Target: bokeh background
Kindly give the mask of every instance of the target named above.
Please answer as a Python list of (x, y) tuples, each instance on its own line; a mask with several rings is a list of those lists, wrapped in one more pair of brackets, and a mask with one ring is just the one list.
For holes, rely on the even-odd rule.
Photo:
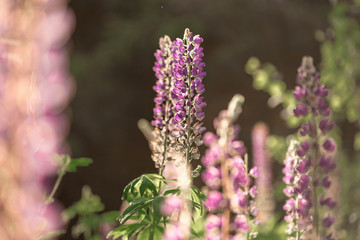
[[(315, 64), (320, 68), (321, 56), (321, 44), (314, 35), (317, 30), (325, 31), (330, 27), (329, 15), (332, 10), (331, 2), (323, 0), (152, 0), (72, 0), (70, 4), (77, 18), (77, 25), (71, 41), (71, 71), (77, 83), (77, 93), (71, 105), (72, 119), (71, 133), (68, 139), (74, 157), (90, 157), (95, 161), (90, 167), (80, 169), (76, 174), (69, 174), (65, 176), (57, 194), (58, 199), (67, 207), (80, 198), (82, 185), (89, 185), (95, 194), (99, 195), (106, 206), (106, 210), (120, 209), (122, 190), (128, 182), (143, 173), (156, 171), (152, 162), (147, 142), (137, 127), (137, 121), (141, 118), (152, 120), (153, 99), (155, 95), (152, 89), (155, 79), (152, 69), (154, 61), (153, 53), (158, 47), (158, 39), (167, 33), (172, 39), (178, 37), (182, 38), (184, 29), (188, 27), (193, 32), (204, 37), (204, 50), (207, 76), (204, 80), (206, 91), (204, 96), (207, 103), (205, 125), (209, 130), (213, 130), (212, 121), (219, 111), (227, 106), (228, 102), (235, 93), (242, 93), (246, 99), (243, 113), (240, 118), (241, 131), (240, 138), (244, 140), (247, 147), (251, 149), (250, 135), (252, 128), (257, 121), (264, 121), (269, 125), (271, 133), (285, 136), (296, 131), (287, 126), (280, 116), (281, 106), (274, 109), (269, 108), (267, 102), (269, 95), (265, 92), (254, 89), (252, 77), (246, 73), (245, 66), (248, 59), (254, 55), (264, 62), (270, 62), (276, 66), (289, 89), (293, 88), (298, 67), (304, 54), (314, 56)], [(346, 144), (352, 146), (354, 126), (345, 122), (341, 127)], [(281, 171), (275, 167), (274, 175), (282, 175)], [(68, 234), (65, 239), (71, 239)]]

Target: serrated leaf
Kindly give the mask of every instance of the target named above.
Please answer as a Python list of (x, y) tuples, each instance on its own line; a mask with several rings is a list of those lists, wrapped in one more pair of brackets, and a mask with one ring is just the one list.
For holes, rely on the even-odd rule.
[(90, 165), (92, 163), (92, 159), (88, 158), (74, 158), (76, 159), (71, 159), (71, 160), (68, 166), (67, 167), (67, 171), (70, 172), (75, 172), (77, 171), (77, 167), (84, 167)]

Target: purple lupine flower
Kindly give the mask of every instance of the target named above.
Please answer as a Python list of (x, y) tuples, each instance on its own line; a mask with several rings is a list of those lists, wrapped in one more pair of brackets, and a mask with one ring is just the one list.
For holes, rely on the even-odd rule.
[[(207, 195), (205, 204), (213, 214), (207, 216), (206, 239), (239, 239), (245, 236), (250, 230), (250, 224), (257, 213), (253, 199), (256, 194), (256, 188), (250, 186), (250, 176), (254, 177), (258, 175), (258, 171), (257, 166), (249, 171), (247, 164), (247, 156), (244, 157), (246, 150), (243, 143), (237, 140), (238, 128), (234, 123), (241, 112), (241, 106), (243, 101), (243, 97), (239, 95), (235, 95), (229, 105), (227, 110), (221, 111), (218, 118), (214, 120), (214, 124), (217, 134), (207, 133), (204, 136), (204, 142), (208, 147), (202, 160), (205, 169), (202, 176), (205, 183), (211, 190)], [(235, 237), (230, 234), (235, 232)], [(219, 222), (221, 216), (221, 225)], [(222, 191), (219, 191), (220, 187)]]
[(308, 224), (311, 223), (311, 218), (309, 215), (311, 204), (310, 190), (309, 180), (306, 174), (309, 172), (299, 172), (297, 169), (302, 165), (303, 159), (296, 154), (296, 150), (300, 144), (296, 141), (292, 140), (291, 142), (284, 161), (285, 167), (283, 168), (283, 172), (286, 176), (282, 179), (287, 185), (284, 190), (284, 194), (289, 198), (286, 202), (283, 208), (286, 212), (285, 220), (288, 224), (287, 233), (291, 234), (295, 232), (306, 232), (312, 227)]
[(0, 160), (1, 177), (0, 186), (0, 239), (38, 239), (44, 234), (59, 230), (62, 224), (60, 214), (60, 208), (56, 202), (45, 206), (44, 197), (49, 192), (47, 179), (55, 175), (58, 168), (54, 158), (56, 153), (64, 153), (67, 147), (64, 141), (69, 125), (68, 117), (64, 112), (74, 92), (74, 83), (67, 69), (67, 51), (64, 46), (73, 30), (74, 17), (72, 12), (68, 9), (65, 1), (60, 1), (49, 9), (47, 1), (26, 4), (9, 0), (1, 1), (0, 22), (0, 39), (5, 40), (0, 42), (0, 110), (2, 116), (0, 122), (0, 147), (1, 151)]
[[(189, 163), (193, 159), (199, 159), (198, 146), (201, 143), (201, 134), (205, 131), (205, 127), (202, 126), (202, 121), (205, 115), (202, 109), (206, 106), (202, 96), (205, 90), (202, 81), (206, 74), (203, 70), (205, 65), (202, 59), (204, 55), (203, 52), (203, 48), (199, 45), (204, 41), (199, 35), (195, 35), (186, 28), (183, 39), (178, 38), (173, 42), (172, 55), (173, 59), (172, 68), (172, 75), (173, 79), (171, 87), (171, 97), (173, 108), (173, 116), (171, 119), (171, 126), (170, 130), (173, 136), (179, 144), (177, 146), (178, 149), (184, 152), (184, 159)], [(192, 146), (194, 142), (196, 146)]]
[[(320, 81), (320, 76), (313, 64), (313, 59), (310, 57), (304, 57), (301, 65), (298, 70), (297, 83), (300, 86), (295, 87), (294, 97), (297, 101), (297, 105), (294, 111), (295, 116), (300, 117), (306, 117), (307, 121), (302, 124), (299, 132), (301, 136), (301, 143), (296, 144), (295, 150), (296, 156), (293, 155), (291, 160), (286, 159), (284, 171), (285, 174), (284, 181), (292, 187), (287, 187), (284, 191), (286, 195), (295, 199), (298, 217), (311, 217), (310, 221), (305, 221), (313, 226), (311, 227), (301, 224), (295, 227), (300, 227), (303, 234), (310, 232), (314, 239), (323, 238), (327, 235), (331, 237), (331, 232), (328, 228), (332, 225), (334, 218), (330, 216), (329, 209), (333, 208), (336, 204), (328, 195), (331, 184), (329, 173), (337, 165), (333, 162), (333, 158), (336, 146), (334, 141), (326, 136), (327, 132), (331, 130), (334, 125), (329, 119), (330, 111), (329, 104), (326, 98), (328, 91)], [(292, 211), (287, 210), (287, 215), (286, 219), (291, 219), (291, 217), (295, 217)], [(319, 223), (321, 217), (325, 230), (321, 232)], [(328, 207), (324, 211), (319, 211), (320, 206)], [(320, 216), (320, 212), (329, 214), (326, 217)], [(308, 189), (312, 184), (312, 192)], [(289, 233), (296, 231), (296, 229), (292, 229)], [(320, 232), (326, 234), (321, 237)], [(318, 190), (322, 187), (322, 191)]]
[[(253, 159), (254, 164), (258, 169), (260, 173), (255, 180), (255, 182), (258, 194), (256, 201), (259, 210), (258, 219), (261, 223), (266, 223), (272, 215), (275, 207), (275, 203), (273, 198), (272, 175), (272, 162), (266, 147), (266, 142), (269, 132), (267, 125), (265, 123), (259, 122), (254, 127), (252, 131)], [(305, 94), (302, 94), (303, 97)]]
[(169, 134), (169, 121), (173, 114), (171, 96), (172, 73), (172, 66), (173, 62), (172, 51), (173, 46), (170, 38), (166, 35), (162, 38), (160, 38), (159, 45), (160, 49), (157, 50), (154, 55), (156, 59), (153, 69), (157, 80), (153, 88), (156, 93), (156, 97), (154, 98), (155, 106), (153, 110), (154, 115), (154, 119), (151, 123), (155, 128), (153, 132), (154, 137), (151, 142), (152, 158), (157, 168), (160, 168), (161, 173), (166, 165), (166, 161), (172, 158), (170, 151), (165, 151), (165, 149), (170, 149), (172, 140)]

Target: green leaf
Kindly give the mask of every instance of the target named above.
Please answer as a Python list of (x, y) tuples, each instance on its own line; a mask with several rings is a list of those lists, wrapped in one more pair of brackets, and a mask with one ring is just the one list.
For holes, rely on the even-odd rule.
[(165, 191), (163, 195), (166, 196), (170, 194), (175, 194), (176, 195), (180, 193), (180, 188), (175, 188), (177, 189), (170, 189)]
[(137, 196), (137, 192), (134, 191), (136, 185), (140, 180), (141, 177), (138, 177), (129, 183), (125, 188), (123, 192), (122, 200), (126, 200), (126, 201), (130, 202)]
[(119, 239), (117, 238), (123, 237), (120, 239), (124, 240), (127, 240), (133, 235), (137, 233), (147, 226), (147, 223), (132, 223), (130, 224), (124, 224), (116, 228), (109, 233), (106, 238)]
[[(147, 240), (151, 239), (151, 234), (153, 226), (151, 225), (149, 226), (148, 226), (140, 232), (138, 236), (137, 235), (137, 240)], [(163, 238), (163, 232), (164, 230), (162, 226), (156, 225), (153, 230), (154, 232), (153, 239), (155, 240), (159, 240)]]
[(67, 171), (70, 172), (75, 172), (77, 171), (77, 167), (84, 167), (90, 165), (92, 163), (92, 159), (88, 158), (74, 158), (76, 159), (71, 159), (71, 160), (68, 166), (67, 167)]
[(142, 200), (135, 203), (131, 203), (129, 207), (120, 215), (119, 219), (120, 219), (122, 224), (126, 222), (130, 217), (136, 213), (141, 209), (146, 207), (150, 205), (150, 203), (154, 200), (149, 198), (144, 198), (138, 200)]
[(156, 196), (158, 192), (157, 186), (155, 185), (153, 181), (146, 176), (144, 175), (141, 180), (140, 188), (140, 192), (141, 196)]
[(197, 195), (198, 198), (204, 201), (206, 198), (206, 197), (200, 190), (200, 189), (195, 186), (192, 186), (191, 189), (193, 193)]
[(202, 215), (205, 211), (203, 204), (204, 201), (206, 197), (196, 186), (192, 186), (191, 189), (191, 201), (194, 208), (199, 210)]
[(158, 188), (160, 184), (159, 183), (161, 182), (166, 183), (166, 182), (165, 178), (160, 175), (156, 174), (145, 174), (135, 179), (126, 186), (123, 192), (122, 200), (126, 200), (131, 203), (134, 199), (146, 197), (153, 197), (158, 196), (160, 192)]

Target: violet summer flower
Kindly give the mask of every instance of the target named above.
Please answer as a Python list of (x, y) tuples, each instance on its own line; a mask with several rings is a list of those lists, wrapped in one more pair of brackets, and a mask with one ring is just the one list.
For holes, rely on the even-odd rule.
[[(299, 131), (301, 138), (300, 142), (291, 150), (296, 152), (296, 156), (293, 155), (290, 159), (285, 159), (285, 167), (283, 171), (285, 174), (284, 180), (288, 185), (284, 192), (290, 197), (299, 199), (295, 203), (296, 214), (299, 214), (298, 219), (309, 216), (307, 223), (301, 222), (297, 224), (299, 228), (301, 240), (307, 234), (311, 234), (313, 239), (317, 239), (332, 235), (330, 228), (335, 219), (331, 215), (330, 210), (334, 207), (335, 203), (329, 193), (329, 189), (331, 185), (329, 173), (336, 165), (333, 160), (334, 154), (336, 147), (335, 142), (325, 134), (334, 127), (329, 118), (330, 112), (329, 104), (326, 98), (328, 91), (320, 81), (320, 75), (315, 69), (312, 57), (304, 57), (301, 65), (298, 70), (297, 82), (298, 86), (295, 88), (294, 97), (297, 101), (297, 105), (293, 112), (297, 117), (301, 117), (305, 120)], [(290, 208), (286, 206), (287, 215), (286, 219), (294, 218)], [(320, 222), (323, 223), (321, 228)]]

